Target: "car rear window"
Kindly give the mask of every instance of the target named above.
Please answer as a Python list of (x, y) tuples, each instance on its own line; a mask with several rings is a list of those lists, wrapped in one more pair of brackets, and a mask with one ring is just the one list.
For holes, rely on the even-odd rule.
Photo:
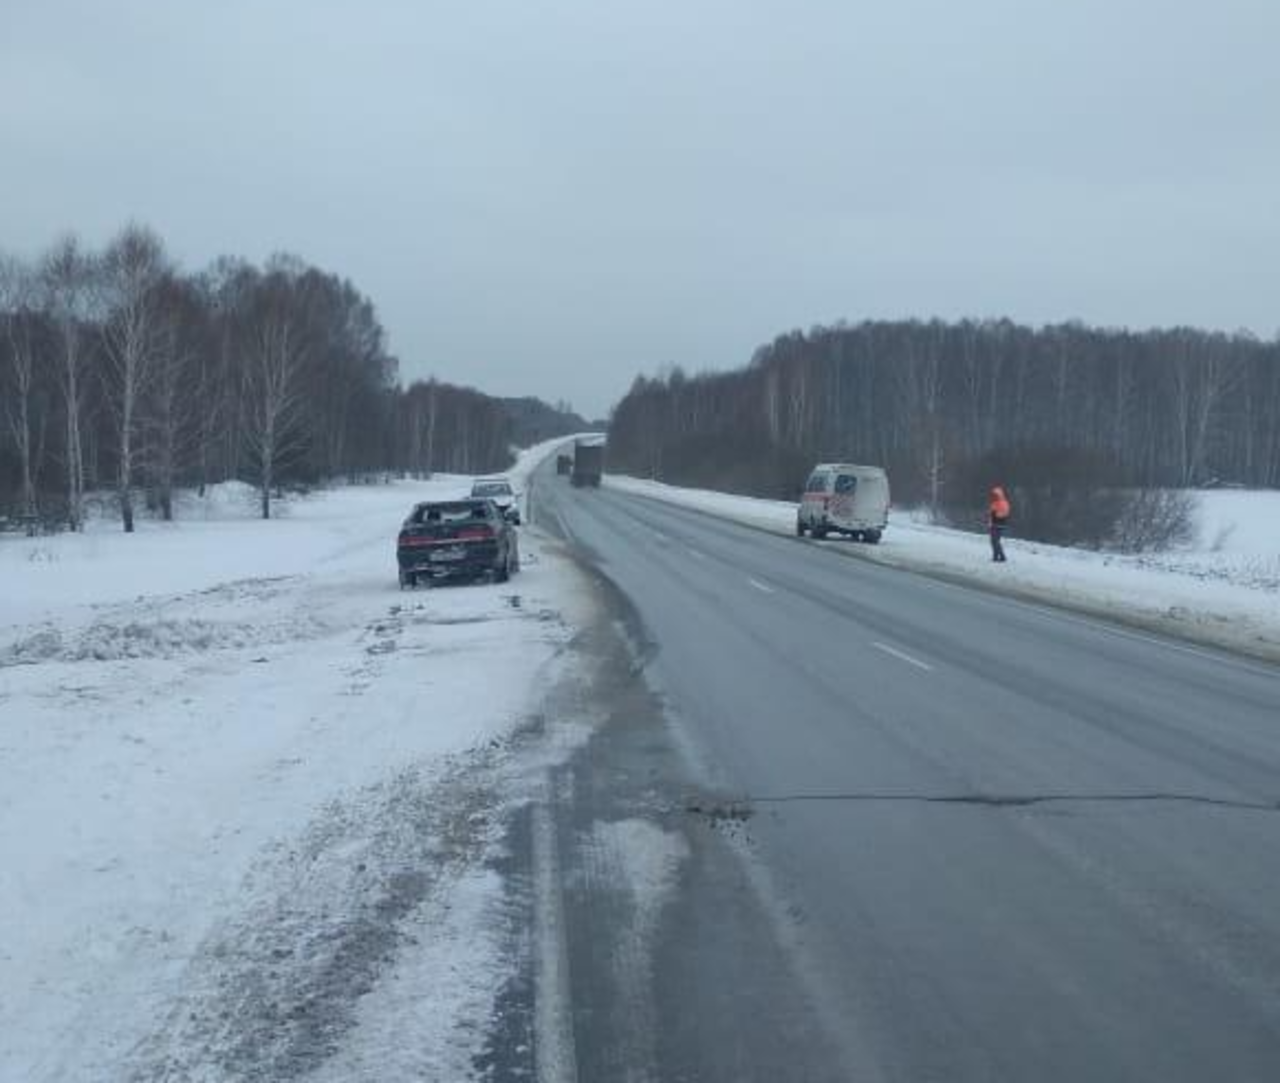
[(811, 493), (818, 492), (825, 492), (827, 488), (827, 476), (822, 474), (814, 474), (810, 478), (806, 486), (806, 491)]
[(505, 482), (493, 482), (489, 483), (478, 483), (473, 486), (472, 495), (480, 497), (508, 496), (513, 494), (509, 484)]
[(485, 503), (453, 503), (424, 505), (416, 508), (412, 518), (413, 523), (453, 523), (479, 519), (487, 519), (491, 516)]

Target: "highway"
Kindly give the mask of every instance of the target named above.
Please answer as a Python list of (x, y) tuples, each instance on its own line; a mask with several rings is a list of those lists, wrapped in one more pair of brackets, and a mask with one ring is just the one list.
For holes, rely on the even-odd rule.
[[(657, 1079), (1268, 1081), (1280, 1078), (1280, 672), (1261, 665), (865, 562), (812, 542), (775, 536), (609, 489), (577, 491), (544, 470), (535, 483), (535, 519), (624, 598), (665, 752), (658, 755), (633, 734), (582, 771), (624, 780), (646, 770), (663, 793), (684, 795), (695, 852), (698, 812), (718, 828), (720, 854), (686, 870), (680, 903), (669, 907), (650, 964), (655, 1027), (665, 1028), (646, 1053)], [(577, 1008), (579, 1078), (624, 1078), (611, 1068), (601, 1016)], [(600, 949), (570, 943), (581, 989)], [(608, 814), (603, 785), (591, 809), (566, 813), (570, 822)], [(741, 931), (727, 942), (716, 934), (721, 919)], [(580, 939), (594, 926), (589, 912), (577, 924)]]

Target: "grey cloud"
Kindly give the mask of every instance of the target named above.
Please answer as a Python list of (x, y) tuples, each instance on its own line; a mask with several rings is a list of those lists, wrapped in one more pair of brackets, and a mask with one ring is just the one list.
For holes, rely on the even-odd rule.
[(588, 413), (602, 412), (639, 370), (675, 362), (693, 370), (745, 362), (754, 346), (779, 331), (843, 317), (1005, 314), (1035, 322), (1075, 317), (1110, 324), (1190, 323), (1271, 333), (1280, 322), (1274, 253), (1280, 240), (1280, 142), (1274, 138), (1280, 76), (1270, 51), (1280, 32), (1280, 8), (1270, 2), (925, 0), (897, 4), (733, 2), (353, 2), (195, 3), (7, 0), (0, 47), (0, 246), (31, 253), (70, 227), (99, 243), (128, 216), (153, 223), (190, 267), (228, 251), (259, 258), (285, 248), (350, 276), (377, 301), (407, 377), (432, 372), (498, 392), (567, 397)]

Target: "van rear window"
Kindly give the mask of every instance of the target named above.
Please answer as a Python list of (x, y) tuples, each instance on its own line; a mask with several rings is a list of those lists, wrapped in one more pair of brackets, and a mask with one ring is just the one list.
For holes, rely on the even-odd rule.
[(835, 489), (836, 494), (853, 494), (857, 486), (857, 480), (856, 476), (850, 475), (841, 475), (836, 478)]

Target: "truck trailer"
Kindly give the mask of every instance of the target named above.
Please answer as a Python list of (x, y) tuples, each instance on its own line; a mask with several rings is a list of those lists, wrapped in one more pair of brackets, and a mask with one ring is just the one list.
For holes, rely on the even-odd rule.
[(589, 442), (580, 440), (575, 443), (571, 482), (574, 487), (599, 487), (603, 473), (604, 453), (605, 447), (602, 442)]

